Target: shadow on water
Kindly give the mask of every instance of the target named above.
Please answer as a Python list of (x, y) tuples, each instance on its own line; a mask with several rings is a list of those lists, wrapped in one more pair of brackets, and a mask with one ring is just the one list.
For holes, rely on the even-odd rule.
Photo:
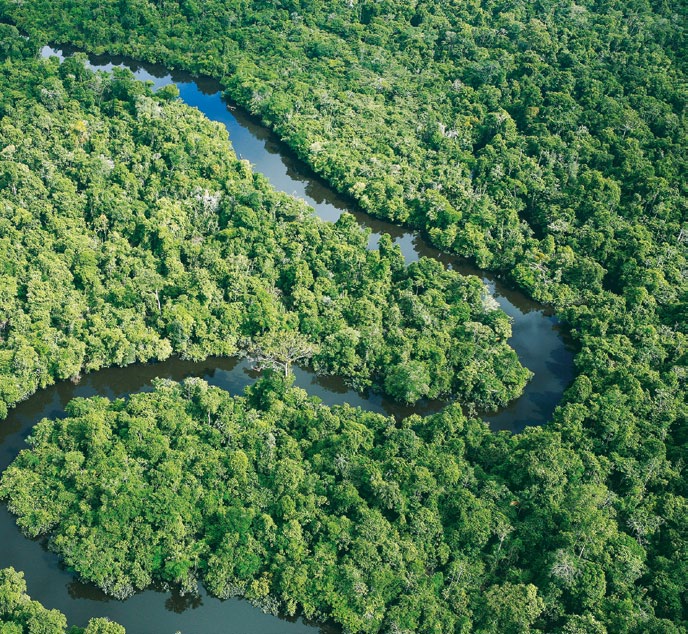
[[(513, 318), (513, 335), (509, 342), (524, 365), (535, 373), (522, 396), (498, 413), (484, 417), (494, 429), (522, 430), (526, 425), (546, 423), (573, 376), (572, 354), (551, 311), (500, 283), (498, 279), (456, 258), (435, 250), (420, 235), (357, 211), (350, 200), (333, 192), (272, 133), (246, 113), (223, 100), (220, 83), (208, 78), (195, 78), (185, 73), (116, 56), (89, 56), (90, 66), (107, 72), (120, 65), (130, 68), (139, 80), (151, 81), (156, 88), (176, 82), (182, 100), (227, 127), (235, 152), (265, 174), (275, 188), (306, 200), (323, 220), (334, 221), (348, 209), (362, 226), (370, 230), (369, 246), (374, 249), (382, 233), (389, 233), (409, 263), (423, 256), (433, 257), (461, 273), (480, 277), (508, 315)], [(0, 505), (0, 567), (11, 566), (24, 571), (31, 596), (48, 607), (64, 611), (70, 623), (84, 626), (92, 616), (106, 616), (124, 625), (131, 634), (185, 633), (216, 634), (330, 634), (337, 629), (267, 615), (241, 598), (221, 601), (208, 595), (200, 585), (198, 595), (192, 596), (162, 588), (148, 589), (123, 602), (112, 599), (93, 586), (74, 580), (73, 574), (61, 565), (57, 556), (47, 550), (44, 542), (24, 539), (5, 505)], [(77, 386), (66, 381), (41, 391), (14, 409), (0, 427), (0, 469), (4, 470), (24, 446), (25, 438), (38, 420), (64, 416), (64, 407), (72, 398), (99, 395), (114, 399), (151, 388), (150, 383), (156, 376), (178, 380), (194, 375), (237, 395), (256, 378), (246, 360), (213, 358), (199, 363), (173, 358), (163, 363), (106, 369), (86, 376)], [(320, 377), (308, 371), (296, 368), (296, 384), (329, 405), (344, 403), (399, 417), (414, 413), (424, 415), (441, 409), (443, 402), (423, 402), (410, 409), (376, 394), (363, 395), (350, 390), (339, 377)], [(42, 55), (63, 57), (76, 52), (66, 47), (60, 50), (44, 47)]]

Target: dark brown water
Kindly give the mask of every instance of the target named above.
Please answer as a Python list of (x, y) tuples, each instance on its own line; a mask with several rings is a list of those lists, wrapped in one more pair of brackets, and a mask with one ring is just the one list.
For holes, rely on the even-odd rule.
[[(269, 131), (251, 117), (222, 99), (220, 83), (210, 79), (200, 78), (119, 57), (90, 56), (90, 67), (107, 71), (118, 65), (130, 68), (140, 80), (150, 80), (156, 88), (176, 82), (183, 101), (226, 126), (237, 155), (250, 161), (277, 189), (304, 199), (323, 220), (335, 221), (344, 210), (352, 212), (360, 224), (371, 231), (369, 246), (374, 249), (382, 232), (391, 236), (409, 262), (422, 256), (435, 257), (453, 269), (482, 278), (504, 311), (513, 318), (513, 335), (509, 342), (524, 365), (535, 373), (522, 396), (502, 411), (485, 417), (493, 429), (521, 430), (527, 425), (545, 424), (573, 376), (572, 354), (552, 313), (518, 292), (504, 287), (495, 277), (434, 249), (420, 235), (356, 211), (351, 202), (328, 188)], [(201, 587), (197, 597), (184, 597), (162, 590), (148, 590), (123, 602), (111, 599), (89, 584), (78, 583), (70, 572), (62, 569), (57, 558), (40, 543), (25, 539), (17, 530), (14, 520), (4, 505), (0, 507), (0, 568), (11, 565), (25, 572), (30, 595), (50, 608), (57, 608), (66, 614), (71, 624), (84, 625), (92, 616), (107, 616), (123, 624), (130, 634), (190, 633), (201, 634), (293, 634), (335, 631), (297, 621), (289, 621), (268, 615), (240, 599), (221, 601), (208, 596)], [(0, 427), (0, 470), (4, 470), (21, 448), (34, 423), (45, 417), (62, 417), (66, 403), (75, 396), (101, 395), (114, 398), (149, 389), (151, 379), (161, 376), (177, 380), (196, 375), (237, 395), (256, 378), (246, 363), (233, 359), (212, 359), (198, 363), (171, 359), (164, 363), (103, 370), (85, 377), (80, 384), (62, 383), (41, 391), (14, 409)], [(350, 390), (337, 377), (319, 377), (297, 368), (296, 384), (329, 404), (346, 403), (397, 416), (437, 411), (443, 403), (425, 402), (410, 409), (375, 395), (361, 395)], [(62, 56), (73, 51), (44, 48), (41, 54)]]

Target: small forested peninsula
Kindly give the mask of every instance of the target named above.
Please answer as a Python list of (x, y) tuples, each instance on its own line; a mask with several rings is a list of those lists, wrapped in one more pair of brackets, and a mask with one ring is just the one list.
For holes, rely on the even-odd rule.
[[(336, 621), (347, 632), (525, 632), (537, 622), (555, 623), (565, 606), (601, 608), (605, 601), (594, 579), (595, 571), (579, 561), (583, 553), (603, 561), (616, 593), (633, 591), (628, 569), (642, 566), (642, 547), (619, 530), (605, 501), (610, 494), (599, 481), (608, 467), (605, 460), (564, 448), (556, 434), (493, 435), (480, 421), (466, 419), (457, 405), (429, 417), (412, 416), (402, 421), (347, 406), (325, 407), (277, 373), (262, 378), (241, 398), (194, 378), (181, 383), (157, 380), (154, 391), (114, 401), (103, 398), (71, 400), (65, 420), (44, 420), (34, 428), (29, 445), (3, 474), (0, 490), (27, 536), (48, 535), (67, 565), (111, 594), (122, 598), (156, 580), (173, 582), (192, 592), (200, 577), (210, 592), (222, 597), (243, 594), (266, 609)], [(570, 617), (567, 632), (603, 632), (594, 617)], [(545, 528), (556, 518), (567, 526), (566, 532), (550, 536)]]
[[(278, 193), (233, 154), (225, 130), (176, 100), (173, 86), (155, 93), (125, 72), (95, 75), (77, 58), (64, 62), (25, 59), (10, 51), (0, 73), (0, 385), (0, 414), (44, 385), (111, 365), (164, 359), (173, 353), (196, 360), (211, 355), (251, 354), (260, 364), (288, 367), (294, 361), (310, 362), (318, 371), (346, 376), (358, 389), (373, 386), (403, 401), (452, 396), (481, 408), (495, 408), (518, 396), (530, 375), (506, 343), (511, 331), (508, 317), (489, 302), (482, 282), (444, 269), (437, 261), (425, 259), (406, 267), (397, 247), (386, 237), (377, 251), (367, 251), (367, 234), (346, 214), (334, 225), (318, 220), (302, 202)], [(35, 57), (35, 49), (2, 24), (4, 42)]]
[(66, 618), (56, 610), (48, 610), (36, 601), (32, 601), (26, 592), (27, 588), (22, 573), (10, 568), (0, 570), (0, 631), (4, 634), (125, 634), (124, 628), (106, 619), (96, 618), (90, 620), (86, 628), (72, 627), (68, 628)]

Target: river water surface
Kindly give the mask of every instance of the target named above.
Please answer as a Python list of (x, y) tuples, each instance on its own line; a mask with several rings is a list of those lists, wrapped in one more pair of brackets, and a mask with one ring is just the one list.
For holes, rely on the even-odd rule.
[[(151, 81), (156, 89), (173, 82), (179, 87), (181, 100), (227, 127), (236, 155), (251, 162), (256, 170), (266, 175), (275, 188), (306, 200), (323, 220), (335, 221), (344, 210), (354, 214), (359, 224), (371, 230), (369, 246), (374, 248), (382, 233), (390, 234), (408, 262), (423, 256), (434, 257), (461, 273), (480, 276), (502, 308), (513, 320), (513, 336), (509, 341), (523, 364), (535, 373), (522, 396), (505, 409), (484, 417), (495, 430), (521, 431), (526, 425), (545, 424), (573, 376), (572, 352), (551, 312), (518, 292), (508, 289), (495, 278), (430, 246), (420, 235), (356, 211), (352, 202), (332, 191), (273, 134), (248, 115), (222, 98), (221, 86), (217, 81), (169, 71), (162, 67), (113, 56), (89, 56), (90, 68), (108, 71), (119, 65), (129, 68), (139, 80)], [(125, 601), (112, 600), (92, 586), (78, 582), (40, 542), (23, 538), (5, 505), (0, 506), (0, 568), (11, 565), (25, 573), (29, 594), (49, 608), (56, 608), (65, 613), (70, 623), (83, 626), (92, 616), (107, 616), (125, 626), (129, 634), (172, 634), (176, 632), (200, 634), (295, 634), (337, 631), (331, 628), (269, 616), (239, 598), (223, 601), (208, 596), (201, 587), (197, 597), (183, 597), (163, 589), (144, 591)], [(0, 470), (4, 470), (22, 448), (33, 425), (43, 417), (62, 417), (66, 403), (73, 397), (99, 395), (114, 398), (149, 389), (151, 380), (157, 376), (177, 380), (196, 375), (237, 395), (256, 378), (246, 362), (233, 359), (211, 359), (197, 364), (173, 358), (163, 363), (106, 369), (86, 376), (79, 384), (61, 383), (41, 391), (14, 409), (0, 426)], [(297, 367), (296, 384), (331, 405), (344, 402), (399, 417), (413, 412), (425, 415), (441, 408), (442, 402), (425, 402), (411, 408), (398, 405), (376, 394), (362, 395), (350, 390), (337, 377), (319, 377)], [(74, 50), (45, 47), (41, 55), (64, 57)]]

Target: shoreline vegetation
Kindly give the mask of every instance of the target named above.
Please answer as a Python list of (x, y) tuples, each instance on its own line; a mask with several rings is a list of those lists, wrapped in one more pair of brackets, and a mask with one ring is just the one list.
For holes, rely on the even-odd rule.
[(75, 627), (68, 627), (66, 619), (59, 611), (46, 609), (39, 602), (31, 600), (27, 592), (27, 587), (22, 573), (11, 568), (0, 569), (0, 622), (3, 634), (125, 634), (124, 628), (105, 618), (92, 618), (85, 628)]
[[(472, 420), (442, 428), (441, 439), (425, 433), (459, 415), (454, 406), (435, 416), (401, 422), (397, 441), (372, 445), (388, 471), (375, 470), (375, 460), (356, 472), (356, 495), (368, 505), (396, 499), (394, 487), (381, 491), (388, 478), (417, 505), (404, 526), (421, 544), (391, 568), (414, 562), (411, 577), (335, 566), (333, 575), (352, 575), (332, 586), (278, 563), (280, 601), (294, 600), (313, 614), (330, 612), (352, 632), (444, 632), (685, 633), (688, 600), (686, 444), (688, 440), (686, 384), (688, 377), (687, 147), (686, 16), (683, 4), (641, 2), (472, 3), (289, 2), (261, 7), (246, 2), (140, 1), (53, 3), (34, 0), (20, 4), (0, 2), (0, 12), (39, 41), (67, 42), (91, 50), (119, 53), (221, 78), (233, 99), (266, 122), (311, 166), (366, 211), (425, 231), (439, 247), (474, 259), (481, 266), (501, 272), (536, 299), (552, 303), (577, 343), (577, 377), (548, 425), (516, 435), (492, 434)], [(352, 545), (339, 527), (323, 542), (306, 538), (316, 511), (306, 505), (307, 513), (278, 533), (282, 539), (296, 535), (328, 562)], [(419, 493), (393, 477), (433, 448), (436, 441), (452, 444), (458, 464), (443, 457), (412, 481), (430, 487)], [(386, 561), (394, 560), (396, 539), (377, 544), (386, 529), (365, 524), (353, 532)], [(224, 533), (240, 562), (254, 550), (238, 546), (238, 536), (251, 534), (239, 512)], [(421, 371), (407, 377), (391, 373), (382, 381), (389, 389), (432, 388)], [(21, 482), (18, 470), (13, 491), (39, 491), (55, 480), (49, 471)], [(108, 408), (126, 407), (97, 400), (74, 403), (106, 422)], [(265, 394), (284, 398), (261, 407), (289, 410), (288, 400), (298, 397), (273, 385)], [(291, 430), (280, 439), (295, 453), (303, 432)], [(248, 564), (244, 570), (258, 586), (273, 583)], [(155, 279), (146, 287), (149, 312), (156, 312)], [(360, 431), (364, 439), (382, 424), (372, 416)], [(381, 244), (380, 254), (394, 271), (393, 248)], [(439, 504), (441, 477), (448, 477), (449, 499)], [(43, 451), (63, 451), (47, 442), (51, 423), (45, 422)], [(64, 81), (79, 87), (74, 61)], [(345, 361), (347, 335), (332, 356)], [(27, 452), (26, 474), (50, 464), (33, 465)], [(441, 296), (449, 282), (438, 269)], [(379, 510), (376, 521), (399, 521)], [(92, 535), (104, 535), (96, 514)], [(183, 170), (192, 168), (203, 154), (197, 152)], [(291, 482), (315, 484), (293, 474)]]
[[(407, 631), (418, 631), (424, 624), (446, 632), (469, 623), (456, 612), (470, 599), (452, 581), (466, 562), (455, 559), (457, 551), (473, 552), (474, 575), (485, 570), (500, 546), (491, 543), (489, 523), (505, 538), (516, 510), (511, 494), (497, 479), (482, 472), (482, 466), (468, 464), (467, 456), (481, 451), (493, 434), (479, 421), (468, 421), (456, 404), (431, 417), (412, 416), (402, 421), (347, 406), (327, 407), (290, 385), (291, 381), (273, 370), (237, 398), (198, 379), (154, 381), (154, 391), (113, 401), (103, 398), (73, 399), (67, 407), (67, 419), (41, 421), (29, 437), (29, 445), (3, 474), (0, 491), (27, 537), (50, 536), (51, 545), (80, 576), (120, 600), (159, 581), (192, 593), (200, 580), (210, 593), (221, 598), (244, 596), (266, 611), (338, 623), (346, 632)], [(538, 614), (543, 606), (531, 584), (515, 586), (512, 593), (532, 601), (528, 608)], [(480, 489), (493, 486), (496, 499), (480, 501)]]

